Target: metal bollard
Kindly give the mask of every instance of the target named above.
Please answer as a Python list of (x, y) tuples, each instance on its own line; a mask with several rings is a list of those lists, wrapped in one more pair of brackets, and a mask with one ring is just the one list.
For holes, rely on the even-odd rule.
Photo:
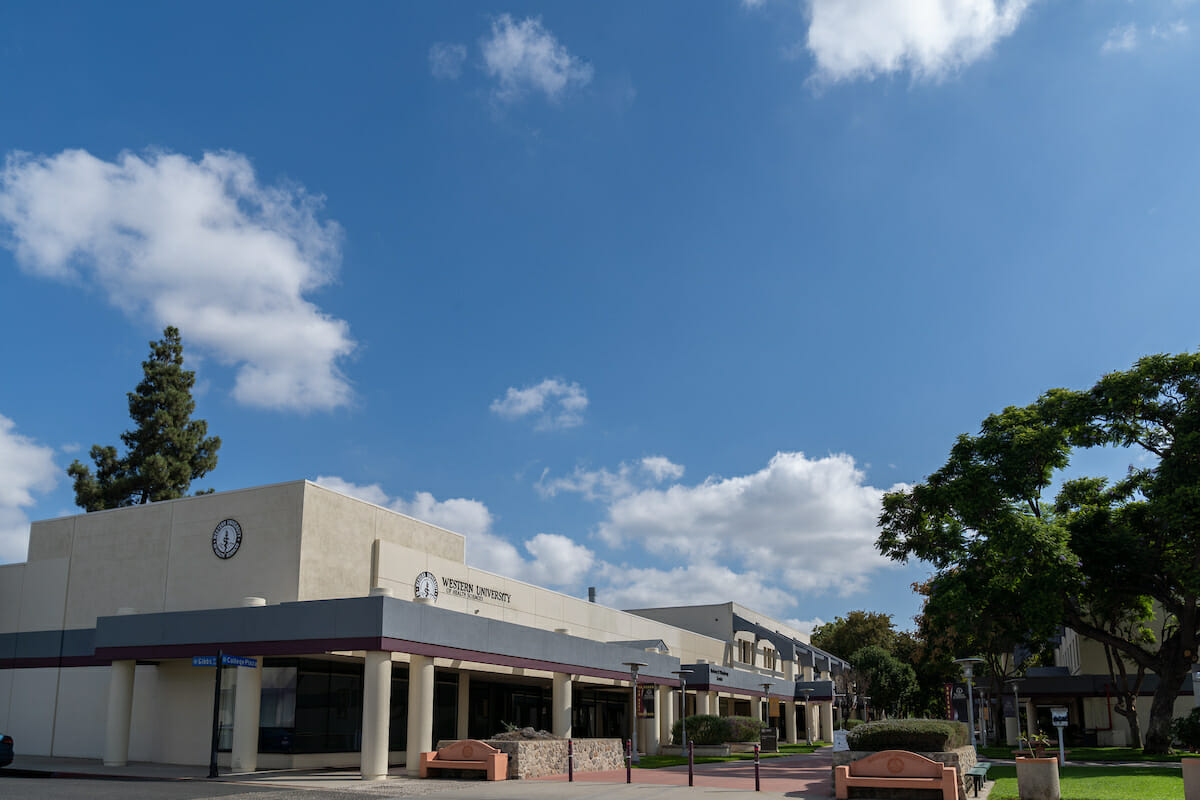
[(568, 739), (567, 744), (567, 756), (568, 778), (568, 782), (573, 782), (573, 739)]
[(761, 791), (759, 766), (760, 764), (760, 745), (756, 744), (754, 750), (754, 761), (755, 783), (755, 792)]
[(688, 786), (694, 786), (694, 742), (688, 741)]
[(631, 783), (632, 748), (631, 741), (626, 739), (626, 758), (627, 784)]

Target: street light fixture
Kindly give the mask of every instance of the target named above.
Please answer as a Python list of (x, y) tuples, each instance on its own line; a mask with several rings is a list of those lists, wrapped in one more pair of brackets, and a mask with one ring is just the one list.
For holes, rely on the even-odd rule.
[(640, 704), (640, 699), (638, 687), (638, 673), (640, 668), (647, 666), (646, 662), (631, 661), (622, 663), (630, 669), (632, 678), (633, 700), (634, 698), (631, 745), (632, 749), (631, 760), (633, 764), (640, 764), (637, 739), (638, 715)]
[(1020, 706), (1018, 690), (1018, 686), (1022, 679), (1014, 678), (1007, 681), (1012, 687), (1014, 699), (1014, 715), (1016, 726), (1017, 747), (1019, 748), (1022, 737), (1021, 735), (1020, 714)]
[(812, 746), (812, 721), (810, 717), (810, 698), (814, 691), (812, 688), (804, 688), (799, 691), (804, 695), (805, 711), (805, 724), (807, 745)]
[(769, 704), (770, 700), (769, 693), (769, 689), (773, 684), (769, 682), (764, 682), (760, 684), (763, 688), (764, 694), (765, 706), (763, 712), (763, 721), (769, 724)]
[(974, 716), (973, 685), (972, 681), (974, 664), (982, 663), (983, 659), (976, 657), (967, 657), (953, 660), (960, 666), (968, 684), (968, 712), (971, 735), (972, 746), (977, 748), (978, 744), (976, 734)]
[(679, 677), (681, 689), (680, 711), (681, 731), (681, 744), (684, 752), (686, 752), (687, 743), (686, 724), (686, 676), (694, 673), (694, 670), (686, 669), (671, 671)]

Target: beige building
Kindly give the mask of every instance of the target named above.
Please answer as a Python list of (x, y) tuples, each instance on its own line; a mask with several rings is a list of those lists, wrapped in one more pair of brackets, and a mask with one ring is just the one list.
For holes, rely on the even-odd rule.
[[(847, 665), (809, 646), (803, 634), (736, 604), (621, 611), (467, 566), (463, 536), (319, 486), (301, 481), (35, 522), (26, 563), (0, 566), (0, 729), (14, 735), (21, 753), (199, 765), (210, 762), (214, 700), (219, 703), (218, 750), (232, 768), (360, 765), (366, 779), (383, 777), (389, 764), (417, 764), (415, 755), (442, 739), (487, 737), (508, 724), (544, 728), (564, 736), (629, 738), (636, 731), (640, 751), (654, 753), (667, 742), (680, 705), (680, 672), (685, 679), (687, 712), (769, 714), (788, 741), (796, 741), (798, 718), (822, 739), (832, 731), (832, 675)], [(217, 654), (251, 666), (226, 666), (216, 692)], [(629, 663), (639, 663), (636, 694)]]

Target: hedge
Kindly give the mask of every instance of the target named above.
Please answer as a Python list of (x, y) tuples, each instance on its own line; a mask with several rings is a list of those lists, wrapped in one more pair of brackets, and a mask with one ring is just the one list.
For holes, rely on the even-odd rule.
[(847, 742), (850, 750), (874, 751), (898, 749), (920, 752), (943, 752), (968, 744), (967, 724), (941, 720), (901, 719), (897, 720), (883, 720), (862, 724), (847, 734)]
[[(729, 742), (758, 741), (762, 729), (767, 724), (755, 717), (722, 717), (711, 715), (694, 715), (686, 718), (688, 740), (698, 745), (717, 745)], [(672, 742), (680, 745), (682, 738), (682, 722), (676, 721), (672, 727)]]

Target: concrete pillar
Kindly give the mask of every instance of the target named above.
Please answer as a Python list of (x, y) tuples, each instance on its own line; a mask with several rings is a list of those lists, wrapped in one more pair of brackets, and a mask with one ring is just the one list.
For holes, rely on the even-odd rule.
[(456, 735), (457, 739), (469, 739), (470, 683), (470, 674), (464, 671), (459, 673), (458, 680), (457, 707)]
[(654, 686), (654, 712), (652, 716), (645, 718), (640, 732), (645, 738), (640, 740), (642, 752), (652, 755), (658, 754), (660, 749), (660, 733), (661, 717), (664, 711), (662, 703), (664, 692), (662, 692), (663, 687)]
[(797, 711), (795, 702), (790, 700), (781, 701), (783, 707), (784, 719), (784, 729), (785, 741), (790, 744), (795, 744), (797, 741)]
[(234, 717), (231, 753), (231, 769), (235, 772), (252, 772), (256, 770), (259, 740), (260, 710), (262, 674), (262, 658), (258, 657), (256, 667), (235, 667), (235, 688)]
[(134, 683), (135, 660), (114, 660), (110, 666), (110, 677), (107, 710), (105, 748), (103, 763), (107, 766), (127, 766)]
[(406, 770), (407, 774), (414, 776), (419, 773), (419, 753), (433, 751), (432, 733), (434, 713), (434, 665), (432, 657), (410, 655)]
[[(365, 657), (362, 730), (361, 745), (361, 778), (368, 781), (386, 780), (388, 773), (388, 764), (390, 729), (391, 673), (392, 668), (391, 653), (382, 651), (367, 651)], [(415, 758), (411, 764), (416, 765)]]
[(1037, 717), (1036, 706), (1031, 698), (1025, 702), (1026, 708), (1026, 733), (1031, 734), (1037, 732)]
[(696, 711), (698, 715), (713, 715), (716, 713), (714, 709), (714, 693), (710, 691), (698, 691), (696, 694)]
[(552, 679), (552, 733), (563, 738), (572, 738), (572, 713), (573, 709), (572, 688), (572, 674), (554, 672)]
[(673, 690), (669, 687), (659, 686), (659, 694), (656, 703), (660, 725), (659, 735), (661, 747), (672, 744), (671, 732), (675, 722), (678, 718), (680, 695), (679, 690)]
[(826, 741), (832, 741), (833, 723), (833, 702), (825, 702), (819, 704), (820, 708), (820, 718), (822, 733), (821, 740)]

